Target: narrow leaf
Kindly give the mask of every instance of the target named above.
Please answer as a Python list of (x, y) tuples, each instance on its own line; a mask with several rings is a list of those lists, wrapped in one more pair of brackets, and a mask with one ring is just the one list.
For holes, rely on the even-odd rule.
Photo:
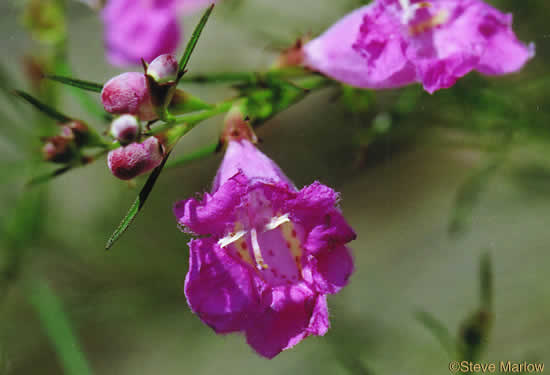
[(73, 119), (59, 112), (53, 108), (43, 103), (29, 94), (19, 90), (14, 90), (14, 94), (26, 101), (42, 112), (46, 115), (55, 120), (61, 122), (69, 122)]
[(128, 228), (144, 205), (156, 182), (171, 152), (168, 152), (159, 166), (155, 168), (148, 178), (144, 186), (130, 208), (128, 212), (111, 236), (104, 249), (109, 250), (113, 245)]
[(205, 11), (199, 22), (195, 28), (191, 37), (187, 45), (183, 55), (179, 63), (178, 77), (181, 77), (185, 72), (187, 65), (196, 45), (201, 34), (214, 8), (214, 3)]
[(32, 186), (41, 184), (49, 181), (54, 178), (63, 174), (70, 170), (73, 166), (69, 165), (68, 166), (64, 166), (47, 173), (34, 177), (30, 180), (27, 182), (27, 186)]
[(182, 156), (173, 160), (167, 164), (167, 168), (175, 167), (178, 166), (182, 166), (194, 161), (208, 156), (214, 153), (219, 148), (219, 143), (214, 143), (200, 149), (196, 151)]
[(64, 369), (64, 373), (68, 375), (91, 375), (92, 372), (80, 347), (74, 331), (59, 299), (52, 290), (46, 283), (36, 281), (30, 294), (30, 300), (38, 315), (42, 326), (52, 343)]
[(84, 90), (100, 93), (103, 89), (103, 85), (98, 83), (71, 78), (62, 76), (54, 75), (46, 75), (45, 78), (62, 83), (63, 84), (74, 87)]
[(450, 333), (443, 323), (439, 321), (436, 317), (429, 313), (424, 311), (418, 311), (415, 315), (416, 319), (426, 327), (439, 342), (443, 348), (449, 355), (450, 357), (454, 357), (456, 348), (455, 347), (454, 341)]
[(481, 258), (480, 269), (480, 291), (481, 303), (482, 307), (491, 312), (492, 303), (493, 299), (493, 274), (492, 269), (491, 258), (489, 253), (485, 253)]

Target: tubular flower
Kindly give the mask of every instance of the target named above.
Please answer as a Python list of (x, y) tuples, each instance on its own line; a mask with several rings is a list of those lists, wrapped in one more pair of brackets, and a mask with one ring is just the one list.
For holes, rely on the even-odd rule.
[(107, 58), (113, 65), (124, 66), (139, 64), (142, 58), (149, 62), (159, 55), (174, 52), (180, 42), (180, 28), (178, 22), (178, 16), (183, 13), (191, 11), (199, 7), (210, 4), (214, 0), (108, 0), (106, 5), (102, 12), (102, 16), (105, 28), (105, 42)]
[(229, 139), (226, 154), (215, 178), (211, 194), (205, 193), (202, 200), (188, 199), (175, 204), (174, 212), (179, 224), (200, 237), (189, 242), (190, 263), (185, 282), (185, 295), (192, 310), (217, 333), (244, 332), (249, 345), (262, 356), (272, 358), (284, 350), (292, 347), (310, 335), (324, 335), (329, 327), (326, 294), (336, 293), (347, 284), (353, 269), (353, 260), (346, 244), (357, 236), (346, 222), (337, 206), (339, 195), (331, 189), (317, 182), (298, 191), (275, 163), (257, 149), (248, 139)]
[(473, 70), (489, 75), (499, 75), (518, 71), (534, 54), (534, 44), (526, 45), (518, 41), (512, 30), (512, 15), (503, 13), (479, 0), (375, 0), (374, 2), (353, 12), (337, 23), (318, 38), (308, 43), (304, 49), (306, 65), (340, 81), (362, 88), (394, 88), (419, 81), (428, 92), (432, 93), (438, 89), (450, 87), (461, 77)]

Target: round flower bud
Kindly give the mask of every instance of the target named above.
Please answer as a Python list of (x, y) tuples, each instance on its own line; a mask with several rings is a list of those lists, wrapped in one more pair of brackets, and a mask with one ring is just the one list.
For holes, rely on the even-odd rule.
[(110, 132), (113, 137), (122, 145), (126, 145), (135, 141), (136, 141), (140, 133), (140, 125), (138, 120), (135, 116), (126, 114), (119, 117), (114, 120), (111, 124)]
[(105, 84), (101, 93), (101, 100), (105, 110), (110, 113), (117, 114), (130, 114), (135, 115), (144, 121), (149, 121), (157, 118), (151, 99), (144, 74), (135, 72), (127, 72), (112, 78)]
[(149, 65), (147, 69), (147, 75), (153, 78), (159, 84), (176, 81), (177, 77), (178, 69), (178, 62), (172, 54), (163, 54), (154, 59)]
[(151, 170), (158, 166), (162, 162), (163, 156), (162, 146), (156, 137), (150, 137), (141, 143), (132, 143), (109, 152), (108, 157), (108, 166), (114, 176), (123, 180), (128, 180), (134, 178)]

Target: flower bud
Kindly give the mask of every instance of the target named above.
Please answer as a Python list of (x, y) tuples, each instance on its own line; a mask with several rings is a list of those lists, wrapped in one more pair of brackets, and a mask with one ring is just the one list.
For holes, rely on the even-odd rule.
[(162, 162), (163, 156), (162, 146), (156, 137), (150, 137), (141, 143), (132, 143), (109, 152), (108, 157), (108, 166), (114, 176), (123, 180), (128, 180), (134, 178), (151, 170), (158, 166)]
[(154, 59), (148, 66), (146, 74), (154, 79), (157, 83), (162, 84), (176, 81), (177, 77), (178, 69), (178, 62), (172, 54), (163, 54)]
[(68, 123), (64, 124), (62, 132), (65, 132), (65, 128), (70, 130), (77, 146), (82, 146), (87, 144), (90, 140), (90, 131), (87, 125), (80, 121), (75, 120)]
[(140, 125), (138, 119), (134, 116), (126, 114), (119, 117), (114, 120), (111, 125), (110, 132), (113, 137), (122, 145), (126, 145), (136, 141), (140, 133)]
[(304, 44), (308, 42), (310, 38), (308, 34), (305, 36), (297, 39), (293, 45), (283, 50), (275, 62), (273, 68), (280, 69), (292, 67), (296, 67), (302, 65), (304, 60), (304, 55), (303, 48)]
[(47, 138), (42, 150), (43, 156), (46, 161), (57, 163), (69, 163), (76, 155), (74, 144), (75, 137), (72, 131), (69, 127), (65, 126), (60, 129), (61, 130), (60, 134), (52, 137)]
[(248, 119), (245, 117), (243, 107), (235, 104), (226, 115), (224, 122), (224, 129), (221, 136), (221, 139), (224, 144), (228, 144), (231, 141), (237, 141), (245, 139), (253, 143), (257, 143), (258, 139), (250, 125)]
[(144, 121), (149, 121), (158, 118), (152, 104), (149, 92), (144, 74), (135, 72), (127, 72), (112, 78), (105, 84), (101, 93), (101, 100), (104, 107), (107, 112), (115, 114), (130, 114), (135, 115), (140, 119)]

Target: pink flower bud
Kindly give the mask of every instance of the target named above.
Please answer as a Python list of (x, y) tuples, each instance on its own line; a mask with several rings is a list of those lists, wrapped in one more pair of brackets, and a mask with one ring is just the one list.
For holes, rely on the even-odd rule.
[(135, 141), (138, 137), (140, 133), (140, 125), (138, 119), (134, 116), (126, 114), (119, 117), (112, 122), (110, 130), (111, 135), (123, 145), (126, 145)]
[(160, 84), (174, 81), (177, 79), (178, 67), (178, 62), (172, 54), (163, 54), (154, 59), (149, 66), (147, 70), (147, 75), (153, 78), (156, 82)]
[(75, 137), (71, 129), (67, 126), (63, 126), (60, 131), (59, 135), (53, 136), (45, 139), (45, 143), (42, 149), (44, 160), (56, 163), (69, 163), (76, 155), (74, 144)]
[(144, 121), (149, 121), (157, 118), (149, 93), (144, 74), (135, 72), (128, 72), (111, 78), (104, 86), (101, 95), (102, 104), (107, 112), (115, 114), (130, 114), (135, 115)]
[(128, 180), (134, 178), (151, 170), (158, 166), (162, 162), (163, 156), (162, 146), (156, 137), (150, 137), (141, 143), (132, 143), (109, 152), (108, 157), (108, 166), (115, 177), (124, 180)]

